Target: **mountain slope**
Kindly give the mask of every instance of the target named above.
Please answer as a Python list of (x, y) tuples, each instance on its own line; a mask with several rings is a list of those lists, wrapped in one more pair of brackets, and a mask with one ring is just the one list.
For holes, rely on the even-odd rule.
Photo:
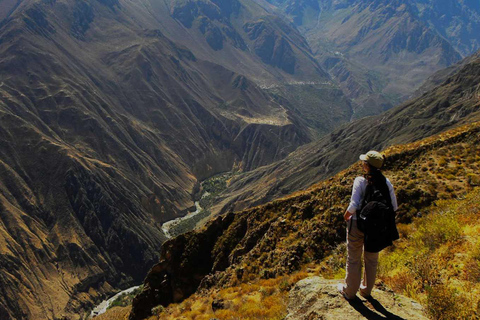
[(238, 176), (231, 180), (229, 186), (217, 201), (217, 206), (213, 211), (239, 210), (249, 206), (259, 204), (306, 187), (343, 169), (358, 159), (358, 155), (372, 149), (382, 149), (390, 145), (411, 142), (465, 123), (476, 121), (480, 119), (479, 107), (480, 81), (480, 59), (476, 58), (447, 79), (444, 83), (419, 97), (378, 116), (363, 119), (344, 126), (321, 139), (297, 150), (281, 161)]
[[(293, 275), (295, 271), (320, 263), (345, 239), (345, 225), (343, 213), (348, 204), (352, 183), (356, 175), (361, 174), (361, 166), (354, 165), (331, 178), (316, 185), (309, 189), (270, 203), (240, 212), (226, 214), (209, 223), (204, 229), (182, 235), (165, 243), (162, 249), (162, 261), (152, 268), (145, 280), (143, 292), (135, 298), (130, 319), (142, 319), (150, 315), (152, 308), (160, 304), (164, 306), (182, 301), (196, 291), (198, 296), (207, 296), (226, 288), (256, 283), (262, 279), (282, 279), (282, 275)], [(387, 158), (384, 172), (394, 186), (399, 204), (397, 215), (398, 221), (409, 222), (412, 218), (425, 214), (438, 199), (461, 199), (477, 185), (478, 171), (480, 123), (476, 122), (408, 145), (393, 146), (385, 151)], [(196, 300), (190, 300), (190, 307)]]
[(441, 2), (428, 0), (411, 1), (416, 8), (419, 17), (434, 28), (455, 47), (455, 49), (465, 57), (470, 55), (480, 49), (480, 36), (478, 32), (480, 29), (480, 4), (475, 1), (454, 1), (450, 0)]
[[(161, 244), (167, 239), (160, 225), (192, 210), (199, 181), (216, 173), (233, 169), (250, 170), (283, 158), (299, 146), (311, 141), (312, 131), (287, 99), (280, 102), (258, 85), (294, 81), (326, 82), (329, 78), (312, 57), (304, 40), (290, 25), (269, 15), (248, 1), (151, 2), (147, 1), (80, 1), (48, 2), (27, 0), (15, 6), (8, 2), (9, 12), (0, 17), (0, 222), (0, 263), (3, 271), (0, 280), (2, 319), (28, 319), (81, 318), (84, 312), (106, 294), (139, 281), (158, 258)], [(256, 44), (260, 52), (246, 50)], [(182, 11), (193, 14), (184, 19)], [(348, 103), (342, 102), (340, 108), (348, 108)]]

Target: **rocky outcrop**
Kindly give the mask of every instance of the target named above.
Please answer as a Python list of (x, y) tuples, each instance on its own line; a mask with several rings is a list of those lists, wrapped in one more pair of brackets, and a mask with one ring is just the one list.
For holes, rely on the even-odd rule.
[[(332, 215), (335, 208), (326, 209), (316, 205), (320, 204), (301, 197), (300, 204), (296, 198), (272, 203), (262, 207), (238, 213), (229, 213), (210, 222), (203, 230), (199, 230), (182, 235), (165, 243), (162, 248), (160, 262), (152, 268), (145, 279), (143, 291), (134, 299), (130, 319), (135, 320), (144, 319), (150, 315), (152, 308), (158, 305), (166, 306), (171, 303), (180, 302), (198, 290), (231, 285), (234, 282), (260, 276), (267, 279), (295, 271), (308, 259), (321, 259), (344, 234), (341, 218)], [(304, 229), (300, 230), (294, 221), (305, 221), (304, 227), (308, 228), (309, 238), (299, 236), (293, 237), (299, 241), (290, 242), (287, 246), (276, 246), (291, 232), (307, 233)], [(283, 218), (283, 213), (289, 218)]]
[(214, 221), (201, 233), (197, 233), (191, 232), (168, 241), (163, 245), (161, 253), (162, 260), (151, 269), (144, 282), (144, 288), (142, 292), (135, 297), (131, 314), (129, 319), (133, 320), (138, 319), (143, 319), (151, 315), (151, 309), (158, 305), (169, 306), (167, 304), (179, 302), (186, 298), (195, 292), (203, 279), (208, 274), (218, 268), (213, 268), (218, 258), (213, 252), (218, 240), (233, 221), (233, 213), (224, 217), (218, 218)]
[(289, 297), (288, 314), (284, 320), (303, 320), (320, 319), (325, 320), (348, 319), (410, 319), (427, 320), (423, 308), (418, 302), (385, 289), (381, 287), (377, 287), (372, 293), (372, 298), (366, 299), (362, 297), (358, 296), (351, 301), (347, 301), (337, 290), (337, 285), (343, 281), (339, 280), (328, 280), (318, 277), (311, 277), (300, 281), (290, 290)]

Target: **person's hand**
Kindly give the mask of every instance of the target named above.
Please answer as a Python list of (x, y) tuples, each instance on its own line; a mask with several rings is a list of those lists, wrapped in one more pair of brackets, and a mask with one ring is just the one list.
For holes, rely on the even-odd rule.
[(354, 213), (351, 213), (347, 210), (344, 215), (344, 217), (345, 221), (349, 221), (351, 218), (353, 214)]

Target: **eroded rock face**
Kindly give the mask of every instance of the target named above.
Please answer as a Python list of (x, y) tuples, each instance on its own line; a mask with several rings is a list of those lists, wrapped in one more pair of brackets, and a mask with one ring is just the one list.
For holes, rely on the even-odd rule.
[[(161, 251), (162, 261), (151, 269), (144, 282), (144, 290), (134, 299), (130, 320), (146, 319), (151, 313), (152, 308), (159, 305), (168, 306), (168, 304), (180, 302), (198, 290), (208, 289), (228, 286), (235, 282), (258, 276), (267, 279), (296, 271), (307, 260), (322, 259), (334, 244), (344, 238), (343, 225), (339, 215), (333, 217), (322, 208), (313, 208), (311, 203), (304, 199), (293, 198), (288, 200), (276, 202), (239, 213), (229, 213), (211, 222), (205, 229), (187, 233), (165, 243)], [(309, 221), (303, 224), (307, 229), (310, 236), (307, 240), (300, 236), (292, 237), (299, 240), (285, 247), (278, 244), (291, 232), (307, 233), (307, 230), (299, 231), (294, 221)], [(300, 199), (306, 203), (298, 204)], [(319, 220), (313, 222), (314, 216)]]
[[(293, 126), (285, 109), (244, 75), (240, 75), (223, 66), (196, 56), (191, 50), (174, 41), (185, 27), (170, 17), (170, 10), (155, 18), (138, 8), (120, 7), (113, 1), (28, 2), (0, 24), (0, 66), (0, 214), (0, 319), (79, 319), (85, 311), (116, 289), (138, 283), (158, 260), (161, 244), (167, 239), (161, 228), (162, 223), (185, 214), (193, 204), (191, 194), (196, 182), (215, 173), (231, 170), (235, 162), (249, 169), (268, 163), (304, 143), (309, 141), (308, 132), (297, 125)], [(231, 7), (209, 3), (216, 11), (206, 16), (205, 35), (210, 44), (197, 41), (205, 47), (222, 45), (216, 40), (235, 38), (234, 29), (225, 31), (220, 20), (224, 11), (234, 14), (236, 9), (232, 0)], [(176, 27), (170, 32), (156, 24), (157, 18)], [(145, 19), (144, 24), (127, 24), (138, 15)]]
[(295, 71), (295, 65), (296, 59), (292, 47), (283, 35), (278, 33), (271, 25), (271, 22), (267, 19), (261, 19), (254, 22), (249, 22), (244, 25), (244, 30), (248, 35), (249, 39), (254, 41), (254, 49), (256, 54), (261, 58), (263, 62), (282, 69), (292, 75)]
[(161, 253), (162, 260), (151, 269), (144, 282), (144, 290), (133, 300), (133, 308), (130, 316), (130, 320), (143, 319), (151, 315), (151, 309), (158, 305), (166, 306), (171, 303), (179, 302), (186, 298), (195, 292), (205, 276), (212, 271), (212, 268), (215, 264), (216, 257), (214, 253), (214, 248), (219, 238), (232, 222), (234, 214), (230, 214), (219, 218), (212, 222), (204, 232), (198, 233), (194, 232), (182, 235), (167, 242), (163, 245)]
[(289, 299), (288, 314), (285, 320), (301, 320), (320, 319), (324, 320), (345, 319), (382, 319), (386, 318), (390, 319), (428, 319), (425, 315), (423, 308), (419, 303), (411, 299), (398, 295), (391, 291), (375, 289), (372, 294), (373, 299), (356, 298), (352, 301), (346, 301), (337, 289), (337, 284), (341, 282), (340, 280), (326, 280), (320, 277), (311, 277), (300, 281), (293, 287), (289, 294)]
[(233, 26), (230, 21), (230, 16), (238, 14), (241, 6), (240, 2), (236, 0), (226, 1), (220, 1), (179, 2), (173, 2), (171, 10), (171, 16), (183, 24), (187, 28), (197, 28), (204, 36), (206, 41), (211, 48), (216, 51), (223, 49), (225, 42), (229, 42), (235, 47), (244, 50), (247, 48), (246, 44)]

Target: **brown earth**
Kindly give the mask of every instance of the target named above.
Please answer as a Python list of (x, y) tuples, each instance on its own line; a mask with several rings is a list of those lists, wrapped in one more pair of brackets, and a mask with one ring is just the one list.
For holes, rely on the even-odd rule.
[[(289, 102), (279, 103), (258, 84), (291, 81), (324, 81), (326, 75), (314, 60), (302, 37), (290, 26), (268, 17), (263, 18), (268, 28), (256, 41), (272, 34), (284, 47), (284, 53), (277, 51), (268, 62), (245, 47), (252, 41), (242, 28), (248, 21), (255, 22), (268, 13), (248, 1), (206, 2), (188, 11), (183, 1), (168, 3), (106, 0), (85, 2), (73, 0), (61, 2), (28, 0), (15, 7), (11, 2), (1, 3), (9, 12), (0, 16), (0, 264), (3, 271), (0, 277), (0, 308), (3, 319), (30, 319), (79, 318), (97, 301), (118, 289), (140, 282), (149, 269), (159, 258), (160, 245), (167, 239), (161, 228), (162, 223), (185, 214), (194, 207), (193, 196), (198, 190), (198, 182), (216, 173), (231, 170), (250, 170), (282, 158), (301, 145), (311, 141), (312, 135), (299, 114), (288, 109)], [(182, 24), (182, 10), (192, 13), (192, 27)], [(294, 59), (294, 69), (282, 70), (287, 59)], [(222, 41), (223, 48), (216, 47)]]

